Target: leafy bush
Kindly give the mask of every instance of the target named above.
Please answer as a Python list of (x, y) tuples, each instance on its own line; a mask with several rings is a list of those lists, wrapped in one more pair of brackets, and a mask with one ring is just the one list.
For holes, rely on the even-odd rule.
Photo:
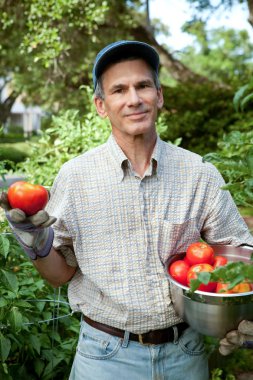
[(224, 133), (228, 133), (234, 130), (247, 131), (252, 130), (253, 122), (253, 111), (249, 111), (243, 115), (239, 114), (233, 107), (233, 99), (234, 93), (233, 89), (215, 87), (213, 84), (194, 84), (190, 83), (187, 85), (179, 85), (176, 87), (165, 87), (164, 91), (165, 107), (163, 111), (163, 119), (165, 124), (167, 124), (167, 128), (163, 130), (161, 137), (166, 141), (173, 141), (178, 138), (182, 138), (182, 147), (203, 155), (217, 150), (217, 141), (221, 139)]
[[(207, 154), (204, 158), (217, 166), (227, 183), (228, 184), (224, 187), (229, 190), (238, 206), (253, 207), (253, 136), (252, 123), (249, 132), (234, 131), (222, 137), (224, 138), (218, 143), (218, 152)], [(244, 111), (245, 107), (253, 101), (253, 78), (249, 83), (240, 88), (235, 94), (233, 102), (236, 110), (239, 111)]]
[(18, 149), (12, 146), (14, 145), (11, 144), (1, 144), (0, 147), (0, 161), (7, 160), (17, 163), (24, 161), (28, 156), (28, 154), (24, 151)]
[(33, 380), (67, 379), (73, 359), (79, 331), (79, 318), (70, 315), (70, 310), (66, 300), (66, 289), (62, 288), (62, 295), (53, 290), (39, 275), (11, 234), (7, 235), (2, 233), (0, 237), (0, 283), (1, 287), (0, 306), (0, 380), (28, 379)]
[(253, 207), (253, 131), (245, 132), (234, 131), (229, 134), (224, 136), (222, 142), (221, 140), (218, 144), (219, 151), (214, 153), (210, 153), (203, 157), (204, 159), (213, 163), (219, 170), (227, 183), (225, 188), (229, 190), (238, 206)]
[(234, 104), (235, 108), (238, 112), (241, 111), (243, 112), (253, 104), (253, 76), (250, 81), (239, 89), (236, 93), (234, 97)]
[(107, 120), (101, 119), (96, 112), (92, 100), (92, 90), (87, 87), (86, 90), (90, 96), (88, 97), (90, 103), (86, 105), (89, 109), (86, 115), (81, 116), (77, 110), (69, 110), (57, 116), (53, 116), (51, 126), (42, 132), (41, 136), (37, 142), (31, 144), (31, 153), (28, 159), (17, 167), (24, 173), (27, 179), (45, 185), (50, 186), (63, 163), (76, 156), (81, 154), (94, 147), (105, 142), (109, 136), (110, 130)]

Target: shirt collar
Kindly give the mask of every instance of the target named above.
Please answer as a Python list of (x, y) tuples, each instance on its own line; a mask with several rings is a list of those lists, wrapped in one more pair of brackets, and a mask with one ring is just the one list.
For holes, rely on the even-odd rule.
[[(115, 161), (116, 165), (118, 169), (118, 173), (121, 180), (123, 180), (124, 176), (124, 169), (127, 165), (128, 167), (129, 160), (120, 147), (117, 143), (113, 135), (112, 133), (107, 141), (107, 145), (109, 150)], [(161, 170), (163, 158), (163, 153), (162, 155), (163, 147), (163, 142), (158, 135), (157, 138), (155, 146), (153, 152), (151, 156), (151, 164), (149, 169), (146, 174), (147, 175), (151, 175), (157, 173), (157, 176)]]
[(115, 162), (119, 178), (121, 179), (119, 180), (123, 180), (124, 176), (124, 171), (123, 169), (124, 163), (128, 161), (128, 159), (127, 157), (117, 143), (113, 135), (111, 134), (108, 139), (107, 141), (107, 145), (110, 153), (113, 157)]

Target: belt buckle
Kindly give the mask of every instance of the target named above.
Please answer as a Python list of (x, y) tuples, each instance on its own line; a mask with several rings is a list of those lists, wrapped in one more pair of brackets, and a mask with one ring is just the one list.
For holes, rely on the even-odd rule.
[(138, 334), (138, 342), (142, 344), (143, 345), (149, 345), (149, 343), (144, 343), (143, 340), (142, 334)]

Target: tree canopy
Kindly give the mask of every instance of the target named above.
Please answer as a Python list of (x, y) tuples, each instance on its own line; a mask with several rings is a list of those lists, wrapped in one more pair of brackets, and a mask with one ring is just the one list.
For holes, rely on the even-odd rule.
[[(159, 44), (156, 37), (158, 33), (168, 28), (156, 20), (150, 20), (149, 0), (106, 0), (102, 1), (74, 0), (25, 0), (21, 2), (17, 0), (0, 0), (0, 76), (7, 82), (11, 79), (11, 91), (5, 102), (0, 104), (1, 117), (0, 122), (4, 122), (16, 97), (22, 93), (24, 103), (41, 105), (45, 109), (55, 114), (60, 110), (77, 109), (83, 113), (86, 109), (84, 85), (91, 85), (91, 75), (93, 62), (98, 51), (107, 44), (118, 39), (137, 39), (150, 43), (158, 50), (161, 60), (161, 77), (163, 84), (169, 86), (168, 93), (178, 86), (183, 86), (190, 93), (191, 87), (204, 85), (204, 91), (219, 88), (226, 89), (228, 97), (232, 102), (232, 95), (239, 85), (247, 82), (252, 74), (252, 44), (246, 31), (226, 30), (222, 28), (211, 31), (206, 30), (205, 23), (201, 18), (201, 10), (213, 10), (212, 1), (187, 0), (194, 4), (198, 18), (191, 19), (183, 27), (186, 32), (195, 36), (195, 43), (178, 54), (169, 50), (169, 46)], [(220, 1), (221, 6), (232, 5), (233, 1)], [(172, 113), (172, 106), (166, 102), (165, 108)], [(173, 110), (181, 108), (174, 104)], [(191, 92), (197, 94), (199, 88)], [(252, 2), (248, 1), (249, 10)], [(185, 97), (187, 91), (182, 91)]]

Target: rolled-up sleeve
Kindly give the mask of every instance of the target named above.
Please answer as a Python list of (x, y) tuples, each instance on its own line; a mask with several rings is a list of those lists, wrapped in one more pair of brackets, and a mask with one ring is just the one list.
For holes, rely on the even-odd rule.
[(54, 236), (53, 247), (58, 251), (60, 251), (65, 258), (68, 265), (75, 267), (77, 267), (77, 262), (74, 251), (72, 238), (68, 226), (68, 219), (70, 215), (70, 209), (71, 205), (69, 201), (69, 198), (67, 182), (69, 181), (68, 176), (65, 170), (65, 167), (63, 166), (56, 178), (52, 187), (50, 191), (50, 199), (46, 208), (47, 212), (51, 215), (57, 218), (56, 222), (52, 226), (54, 232)]

